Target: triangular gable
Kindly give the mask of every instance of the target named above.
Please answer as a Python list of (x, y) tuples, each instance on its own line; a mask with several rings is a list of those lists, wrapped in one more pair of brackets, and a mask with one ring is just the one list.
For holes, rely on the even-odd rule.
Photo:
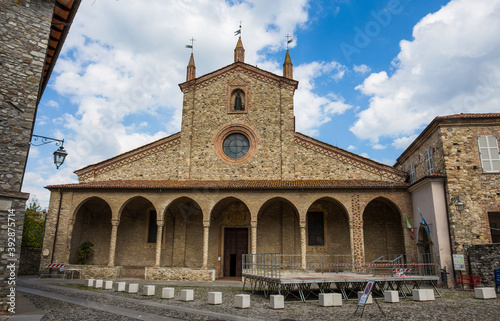
[(137, 160), (159, 152), (174, 146), (180, 144), (181, 132), (171, 135), (129, 151), (103, 161), (85, 167), (74, 172), (78, 176), (80, 181), (84, 181), (97, 175), (104, 173), (131, 163)]
[(343, 162), (393, 181), (398, 181), (403, 182), (406, 178), (406, 173), (398, 170), (390, 166), (383, 164), (377, 162), (342, 149), (328, 144), (315, 139), (300, 133), (295, 133), (294, 138), (294, 142), (298, 145), (322, 154), (332, 158), (337, 159)]
[(183, 93), (186, 93), (196, 89), (202, 88), (218, 80), (219, 79), (227, 77), (235, 73), (242, 73), (271, 84), (280, 85), (291, 90), (297, 89), (298, 85), (298, 81), (291, 79), (289, 79), (261, 69), (257, 67), (241, 62), (236, 62), (232, 64), (217, 70), (194, 79), (180, 84), (179, 85)]

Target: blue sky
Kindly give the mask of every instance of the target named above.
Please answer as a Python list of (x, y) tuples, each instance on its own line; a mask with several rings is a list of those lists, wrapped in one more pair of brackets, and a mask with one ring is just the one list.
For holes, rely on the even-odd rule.
[(57, 171), (51, 160), (55, 145), (31, 148), (22, 189), (38, 199), (45, 208), (48, 204), (49, 192), (42, 187), (47, 185), (76, 182), (75, 170), (180, 131), (182, 99), (178, 84), (184, 82), (190, 51), (184, 47), (194, 37), (194, 52), (198, 76), (231, 64), (237, 39), (233, 34), (242, 19), (242, 39), (246, 51), (245, 62), (281, 75), (286, 48), (286, 34), (293, 35), (290, 52), (294, 68), (294, 78), (300, 82), (294, 99), (297, 131), (382, 163), (393, 165), (396, 159), (435, 116), (467, 112), (498, 112), (500, 104), (500, 1), (434, 0), (342, 0), (332, 1), (282, 0), (224, 1), (220, 0), (164, 1), (139, 1), (83, 0), (49, 83), (40, 103), (34, 133), (63, 139), (69, 155), (65, 164)]

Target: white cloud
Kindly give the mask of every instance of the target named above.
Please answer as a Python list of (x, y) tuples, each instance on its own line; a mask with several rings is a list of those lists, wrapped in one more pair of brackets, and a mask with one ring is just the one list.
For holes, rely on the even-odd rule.
[(55, 101), (53, 100), (49, 100), (46, 104), (46, 105), (54, 108), (57, 109), (59, 108), (59, 104)]
[(386, 148), (386, 146), (381, 144), (376, 144), (372, 146), (372, 148), (378, 150), (382, 150)]
[(365, 74), (366, 73), (371, 71), (371, 68), (365, 64), (360, 64), (362, 65), (355, 65), (353, 66), (353, 70), (357, 73)]
[(417, 134), (413, 134), (415, 135), (401, 137), (394, 139), (393, 143), (392, 144), (393, 147), (399, 149), (406, 149), (418, 136)]
[[(461, 0), (452, 0), (438, 11), (423, 18), (413, 29), (413, 41), (400, 41), (401, 50), (394, 62), (395, 73), (389, 76), (385, 71), (372, 74), (357, 88), (360, 92), (371, 97), (369, 107), (358, 114), (359, 119), (350, 129), (358, 138), (369, 139), (376, 144), (380, 137), (397, 137), (401, 135), (412, 135), (432, 120), (435, 116), (465, 112), (496, 112), (500, 103), (500, 38), (497, 31), (500, 30), (500, 2), (484, 0), (473, 1)], [(401, 145), (403, 141), (398, 141), (395, 145)]]
[(302, 132), (308, 135), (314, 136), (319, 134), (318, 127), (330, 121), (332, 116), (336, 114), (341, 114), (352, 107), (352, 105), (346, 104), (343, 99), (335, 94), (331, 93), (326, 96), (321, 96), (315, 93), (315, 79), (327, 73), (333, 79), (337, 80), (342, 78), (346, 71), (345, 67), (337, 62), (333, 61), (328, 63), (324, 62), (314, 62), (307, 64), (300, 65), (294, 68), (294, 78), (299, 81), (299, 87), (294, 96), (294, 107), (296, 118), (296, 123), (297, 131)]
[[(50, 125), (54, 128), (49, 133), (52, 137), (65, 139), (64, 147), (69, 153), (63, 166), (56, 171), (51, 159), (52, 154), (33, 150), (29, 169), (24, 179), (23, 190), (37, 196), (44, 207), (48, 204), (49, 192), (42, 186), (76, 182), (75, 170), (153, 141), (180, 130), (182, 111), (182, 93), (177, 85), (185, 81), (189, 52), (185, 47), (191, 37), (195, 37), (194, 50), (198, 76), (216, 70), (233, 62), (233, 52), (237, 39), (233, 34), (243, 18), (242, 40), (246, 50), (245, 59), (247, 63), (281, 73), (280, 67), (281, 63), (266, 59), (265, 52), (285, 49), (283, 34), (291, 34), (308, 19), (308, 0), (255, 0), (239, 2), (195, 0), (190, 1), (174, 0), (170, 1), (152, 0), (145, 6), (143, 1), (82, 1), (51, 78), (51, 88), (73, 104), (77, 111), (62, 109), (65, 113), (51, 119)], [(324, 98), (321, 106), (329, 113), (338, 112), (344, 108), (341, 103)], [(45, 104), (56, 109), (60, 106), (56, 100), (50, 100)], [(339, 69), (331, 73), (337, 80), (341, 78), (343, 71)], [(48, 124), (48, 118), (39, 120), (38, 125)], [(143, 129), (149, 122), (148, 133)]]
[(357, 150), (357, 147), (353, 145), (350, 145), (346, 148), (351, 151)]

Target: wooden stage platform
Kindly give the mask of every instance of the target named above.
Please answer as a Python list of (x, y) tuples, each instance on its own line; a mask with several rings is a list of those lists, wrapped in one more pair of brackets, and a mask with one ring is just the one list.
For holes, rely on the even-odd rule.
[(320, 293), (330, 293), (334, 292), (341, 293), (344, 300), (357, 299), (357, 292), (362, 291), (369, 281), (375, 281), (372, 292), (374, 296), (383, 296), (384, 291), (389, 290), (394, 290), (398, 291), (401, 297), (405, 298), (412, 295), (412, 289), (419, 289), (425, 283), (431, 285), (437, 296), (441, 296), (436, 286), (436, 282), (440, 279), (436, 276), (420, 276), (416, 275), (406, 276), (376, 276), (367, 274), (363, 274), (344, 272), (339, 273), (281, 273), (276, 277), (269, 277), (245, 273), (241, 276), (244, 278), (243, 291), (248, 283), (253, 293), (260, 290), (267, 297), (272, 294), (281, 294), (289, 298), (294, 298), (304, 302), (308, 300), (316, 300)]

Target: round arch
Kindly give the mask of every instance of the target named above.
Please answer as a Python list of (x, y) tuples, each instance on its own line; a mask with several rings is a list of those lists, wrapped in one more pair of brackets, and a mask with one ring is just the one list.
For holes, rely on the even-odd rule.
[(162, 245), (162, 252), (160, 265), (164, 266), (179, 267), (198, 268), (202, 267), (203, 253), (203, 212), (198, 202), (191, 198), (186, 196), (182, 196), (169, 203), (165, 210), (163, 231), (164, 233), (164, 242)]
[(405, 248), (404, 235), (401, 216), (401, 212), (395, 204), (389, 199), (382, 197), (378, 197), (369, 202), (366, 206), (363, 212), (363, 227), (364, 247), (365, 261), (370, 262), (382, 256), (387, 259), (394, 258), (405, 253)]
[(242, 255), (250, 253), (250, 237), (251, 213), (246, 203), (239, 198), (230, 196), (220, 199), (213, 207), (210, 214), (209, 246), (208, 259), (208, 266), (217, 270), (217, 277), (240, 277), (242, 273)]
[(112, 213), (111, 208), (107, 202), (101, 198), (96, 196), (92, 196), (85, 199), (77, 206), (73, 214), (73, 218), (74, 222), (71, 234), (69, 264), (80, 264), (77, 255), (81, 244), (85, 242), (90, 242), (94, 245), (93, 250), (94, 252), (86, 264), (99, 265), (104, 265), (108, 263), (109, 257), (109, 248), (111, 235), (112, 223), (111, 225)]
[[(349, 216), (347, 210), (342, 203), (335, 199), (330, 197), (322, 197), (313, 202), (308, 209), (306, 217), (307, 227), (307, 252), (313, 254), (343, 255), (350, 256), (352, 252), (351, 247), (351, 241), (349, 223)], [(344, 258), (349, 262), (350, 257)]]
[(156, 209), (150, 200), (142, 196), (137, 195), (129, 198), (122, 204), (118, 214), (119, 222), (116, 241), (115, 264), (123, 267), (122, 272), (122, 276), (127, 277), (135, 277), (144, 273), (143, 267), (148, 266), (153, 266), (155, 262), (155, 255), (157, 228), (156, 219), (157, 214)]
[(279, 197), (275, 197), (264, 202), (259, 210), (257, 217), (257, 253), (270, 253), (293, 254), (300, 254), (301, 247), (300, 232), (300, 217), (297, 209), (294, 204), (285, 198)]

